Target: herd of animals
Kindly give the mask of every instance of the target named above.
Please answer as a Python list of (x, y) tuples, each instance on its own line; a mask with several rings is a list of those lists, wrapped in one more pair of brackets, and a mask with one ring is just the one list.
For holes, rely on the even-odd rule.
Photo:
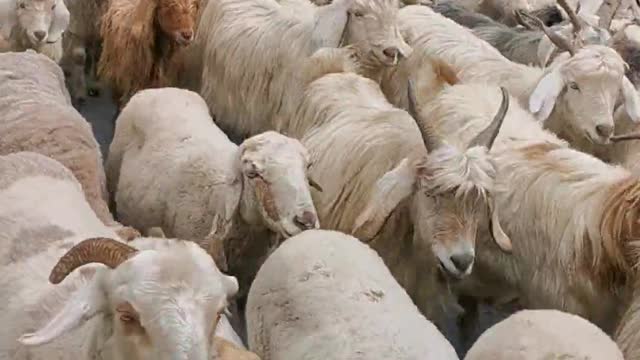
[[(0, 0), (0, 325), (0, 360), (89, 359), (116, 360), (405, 360), (538, 360), (565, 359), (640, 360), (640, 2), (633, 0), (309, 0)], [(78, 111), (89, 97), (109, 92), (118, 108), (113, 139), (104, 159), (90, 125)], [(518, 310), (474, 339), (473, 333), (484, 305)], [(466, 347), (456, 353), (446, 324), (453, 318)]]

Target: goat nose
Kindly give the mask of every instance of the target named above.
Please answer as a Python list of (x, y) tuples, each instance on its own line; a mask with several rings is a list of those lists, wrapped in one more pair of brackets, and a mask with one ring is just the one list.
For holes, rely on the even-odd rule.
[(604, 138), (608, 138), (612, 135), (614, 128), (612, 125), (606, 124), (601, 124), (596, 126), (596, 131), (598, 135)]
[(465, 254), (460, 254), (452, 255), (450, 258), (451, 261), (457, 269), (461, 272), (466, 272), (473, 262), (474, 260), (474, 255), (467, 253), (463, 253)]
[(399, 53), (399, 49), (395, 47), (389, 47), (383, 50), (383, 54), (388, 57), (394, 59), (398, 57), (400, 52)]
[(316, 221), (316, 216), (313, 212), (309, 211), (304, 211), (301, 215), (297, 215), (293, 218), (297, 226), (303, 230), (313, 229), (315, 227)]
[(46, 36), (47, 35), (45, 31), (41, 30), (37, 30), (39, 31), (34, 31), (34, 36), (40, 41), (42, 41)]
[(183, 39), (187, 40), (191, 40), (193, 35), (193, 31), (191, 30), (184, 30), (186, 31), (181, 31), (181, 33), (180, 33), (183, 38)]

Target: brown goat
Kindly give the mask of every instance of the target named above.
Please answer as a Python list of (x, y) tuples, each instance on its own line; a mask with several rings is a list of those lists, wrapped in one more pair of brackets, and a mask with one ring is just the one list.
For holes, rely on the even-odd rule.
[(135, 92), (146, 88), (161, 87), (170, 85), (182, 68), (180, 52), (193, 40), (199, 10), (200, 0), (111, 0), (102, 20), (101, 33), (103, 40), (103, 47), (98, 66), (98, 76), (113, 88), (115, 100), (121, 108)]

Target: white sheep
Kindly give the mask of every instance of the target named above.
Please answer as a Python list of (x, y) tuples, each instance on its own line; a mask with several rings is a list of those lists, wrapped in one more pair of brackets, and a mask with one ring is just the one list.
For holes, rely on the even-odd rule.
[(335, 231), (311, 230), (293, 237), (283, 244), (269, 257), (261, 268), (250, 290), (247, 308), (247, 316), (250, 348), (263, 358), (273, 360), (306, 359), (310, 360), (341, 359), (366, 360), (390, 359), (405, 360), (414, 359), (452, 360), (458, 358), (452, 346), (418, 310), (404, 290), (395, 280), (383, 261), (373, 250), (353, 237)]
[(62, 36), (70, 21), (70, 14), (63, 0), (1, 0), (0, 7), (0, 36), (8, 40), (10, 51), (24, 51), (30, 48), (46, 55), (56, 62), (60, 61), (62, 57)]
[(194, 49), (199, 49), (197, 55), (202, 61), (201, 85), (196, 86), (208, 104), (219, 126), (233, 138), (243, 138), (268, 130), (281, 131), (281, 122), (289, 119), (300, 101), (301, 87), (298, 65), (318, 48), (352, 44), (357, 50), (356, 55), (371, 79), (378, 77), (382, 69), (396, 65), (399, 59), (409, 56), (411, 49), (401, 37), (397, 20), (398, 0), (335, 0), (329, 5), (319, 7), (307, 1), (292, 1), (283, 6), (274, 0), (222, 0), (209, 1), (202, 15)]
[[(615, 328), (618, 318), (628, 305), (635, 286), (635, 267), (639, 259), (635, 241), (639, 228), (640, 182), (636, 176), (624, 168), (607, 164), (592, 156), (568, 147), (567, 143), (541, 127), (527, 110), (515, 104), (509, 110), (491, 153), (497, 168), (495, 201), (501, 215), (501, 224), (514, 245), (509, 256), (493, 245), (491, 236), (478, 236), (476, 270), (459, 284), (459, 292), (470, 297), (497, 297), (516, 292), (525, 308), (540, 308), (557, 309), (582, 316), (611, 334)], [(491, 121), (493, 111), (501, 100), (497, 87), (484, 84), (466, 84), (444, 89), (439, 96), (420, 110), (421, 115), (429, 114), (429, 128), (460, 144), (465, 144)]]
[(3, 231), (0, 235), (0, 297), (1, 303), (0, 320), (4, 325), (0, 331), (0, 360), (39, 360), (59, 358), (118, 360), (123, 359), (192, 359), (196, 360), (223, 359), (217, 356), (212, 334), (229, 300), (238, 290), (237, 280), (220, 272), (211, 257), (195, 243), (170, 239), (140, 238), (126, 244), (97, 218), (86, 201), (80, 185), (69, 171), (56, 161), (35, 153), (16, 153), (0, 157), (0, 200), (3, 204), (0, 215)]
[[(607, 143), (614, 131), (613, 115), (614, 107), (620, 93), (626, 110), (634, 121), (640, 121), (640, 98), (633, 85), (624, 75), (625, 67), (623, 60), (613, 49), (599, 45), (589, 45), (576, 49), (558, 36), (553, 36), (557, 43), (569, 51), (559, 55), (549, 67), (545, 69), (514, 63), (503, 57), (498, 51), (463, 27), (424, 6), (406, 6), (398, 12), (409, 43), (414, 49), (414, 56), (427, 56), (450, 65), (461, 81), (497, 84), (505, 87), (548, 128), (570, 142), (576, 149), (581, 149), (591, 143)], [(406, 79), (398, 76), (396, 86), (406, 83)], [(407, 104), (401, 99), (391, 99), (394, 104)]]
[[(448, 293), (436, 288), (438, 274), (437, 267), (453, 278), (465, 277), (474, 267), (476, 225), (491, 213), (497, 241), (508, 251), (509, 242), (500, 229), (497, 212), (490, 211), (494, 179), (494, 164), (486, 152), (508, 104), (496, 108), (496, 121), (468, 147), (450, 147), (439, 137), (427, 131), (421, 136), (415, 120), (407, 112), (390, 105), (375, 82), (348, 70), (357, 66), (350, 64), (349, 48), (337, 49), (320, 49), (311, 59), (309, 68), (317, 70), (316, 76), (309, 79), (300, 110), (292, 119), (297, 120), (285, 130), (300, 140), (312, 155), (311, 176), (323, 185), (323, 193), (313, 193), (314, 202), (323, 228), (352, 234), (375, 249), (385, 261), (398, 281), (407, 291), (427, 317), (442, 327), (445, 316), (458, 310), (448, 301)], [(445, 88), (448, 80), (434, 76)], [(332, 61), (336, 63), (335, 67), (321, 68)], [(339, 72), (341, 62), (347, 71)]]
[(311, 182), (306, 175), (309, 164), (309, 156), (306, 149), (298, 141), (274, 132), (267, 132), (248, 139), (237, 147), (213, 122), (205, 102), (197, 93), (176, 88), (145, 89), (135, 94), (117, 118), (115, 133), (106, 165), (110, 191), (114, 195), (119, 221), (143, 230), (159, 226), (168, 236), (197, 241), (211, 251), (223, 270), (227, 259), (229, 272), (239, 277), (242, 290), (246, 293), (249, 284), (271, 244), (276, 246), (279, 240), (319, 226), (309, 187)]
[(25, 52), (0, 54), (0, 134), (0, 154), (6, 154), (18, 151), (31, 151), (40, 153), (58, 160), (71, 170), (83, 186), (87, 199), (98, 216), (106, 225), (118, 228), (121, 235), (130, 238), (139, 234), (133, 229), (122, 226), (114, 220), (109, 210), (105, 175), (99, 146), (94, 136), (90, 125), (71, 105), (69, 94), (65, 86), (64, 77), (60, 67), (44, 55), (29, 50)]
[(593, 324), (578, 316), (554, 310), (527, 310), (518, 312), (485, 331), (465, 356), (465, 360), (518, 360), (541, 359), (591, 359), (624, 360), (621, 351), (609, 337)]

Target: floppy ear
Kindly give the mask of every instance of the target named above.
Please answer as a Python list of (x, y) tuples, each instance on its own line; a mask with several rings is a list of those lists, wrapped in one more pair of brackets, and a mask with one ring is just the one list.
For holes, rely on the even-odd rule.
[(631, 121), (636, 122), (640, 122), (640, 98), (636, 89), (627, 76), (623, 76), (621, 88), (624, 102), (625, 109)]
[(558, 70), (553, 70), (542, 78), (529, 98), (529, 111), (537, 116), (535, 117), (541, 121), (545, 121), (550, 115), (555, 105), (556, 101), (564, 86), (564, 82), (562, 76)]
[(70, 19), (70, 13), (63, 0), (56, 0), (56, 8), (54, 9), (52, 22), (49, 29), (49, 33), (47, 38), (47, 42), (51, 43), (56, 42), (61, 39), (62, 35), (67, 29), (69, 25)]
[(323, 6), (317, 9), (316, 14), (316, 20), (313, 31), (313, 36), (315, 41), (319, 47), (330, 47), (337, 48), (344, 44), (345, 37), (349, 20), (349, 16), (347, 12), (349, 6), (352, 0), (336, 0), (329, 5)]
[(22, 335), (18, 340), (22, 344), (28, 346), (34, 346), (46, 344), (67, 333), (79, 327), (96, 315), (106, 309), (107, 303), (101, 284), (101, 276), (100, 272), (96, 272), (93, 278), (83, 287), (70, 296), (64, 306), (46, 325), (35, 332)]
[(490, 199), (489, 205), (490, 219), (490, 228), (491, 234), (493, 238), (496, 243), (503, 251), (508, 252), (512, 252), (512, 243), (510, 238), (506, 234), (502, 228), (500, 222), (497, 207), (494, 200)]
[(401, 202), (414, 192), (417, 176), (416, 168), (412, 166), (408, 158), (405, 158), (393, 169), (384, 174), (376, 183), (370, 195), (370, 197), (363, 211), (358, 217), (352, 230), (352, 234), (363, 242), (367, 242), (373, 239), (380, 230), (389, 216)]

